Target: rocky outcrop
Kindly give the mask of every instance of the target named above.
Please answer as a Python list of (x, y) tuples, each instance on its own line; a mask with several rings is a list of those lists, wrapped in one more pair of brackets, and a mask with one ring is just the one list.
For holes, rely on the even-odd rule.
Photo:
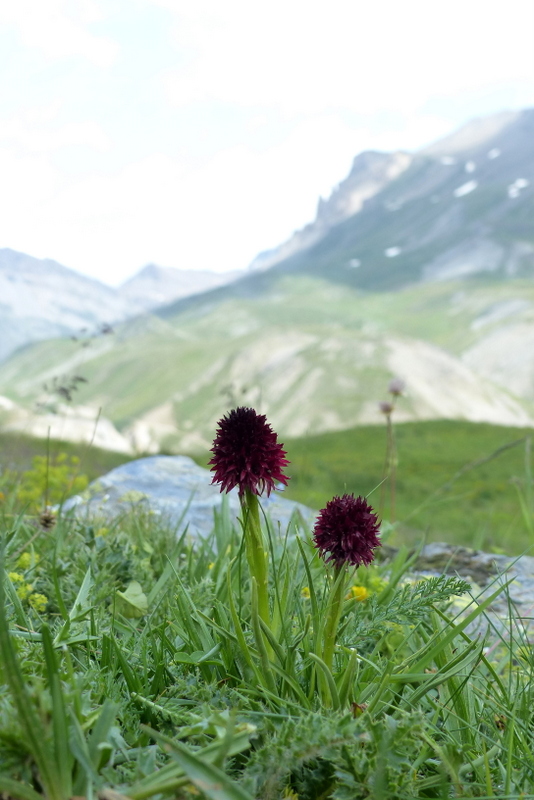
[(349, 175), (335, 187), (328, 199), (319, 198), (315, 220), (296, 232), (285, 242), (278, 247), (258, 255), (250, 265), (250, 269), (266, 269), (310, 247), (322, 239), (333, 228), (361, 210), (365, 202), (376, 195), (410, 166), (413, 156), (404, 152), (387, 153), (374, 151), (365, 151), (355, 157)]
[(456, 575), (465, 579), (471, 586), (471, 592), (467, 595), (454, 599), (450, 611), (462, 617), (471, 612), (488, 597), (499, 589), (499, 593), (485, 611), (469, 624), (465, 631), (470, 635), (487, 637), (488, 648), (493, 648), (513, 637), (519, 641), (528, 641), (534, 634), (534, 557), (526, 555), (512, 557), (500, 554), (492, 554), (468, 548), (438, 542), (426, 545), (421, 551), (409, 580), (414, 581), (443, 574)]
[[(195, 538), (208, 536), (213, 529), (215, 511), (221, 509), (222, 497), (218, 487), (211, 484), (212, 473), (196, 464), (191, 458), (183, 456), (154, 456), (135, 460), (120, 466), (90, 485), (84, 494), (70, 499), (64, 506), (64, 511), (74, 510), (77, 515), (114, 517), (134, 509), (152, 513), (181, 532), (187, 529), (187, 534)], [(278, 491), (269, 496), (261, 499), (262, 508), (271, 519), (276, 532), (279, 524), (284, 532), (294, 515), (310, 525), (316, 513), (303, 505), (283, 498)], [(227, 496), (231, 516), (236, 523), (240, 513), (240, 507), (237, 490), (233, 489)]]

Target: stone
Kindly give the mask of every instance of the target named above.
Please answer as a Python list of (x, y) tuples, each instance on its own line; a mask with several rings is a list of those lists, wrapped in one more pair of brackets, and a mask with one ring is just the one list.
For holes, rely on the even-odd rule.
[[(163, 518), (172, 525), (179, 525), (182, 532), (187, 525), (188, 534), (196, 538), (209, 536), (214, 527), (214, 510), (221, 509), (222, 497), (218, 487), (211, 484), (213, 473), (197, 465), (191, 458), (184, 456), (155, 456), (138, 459), (121, 465), (91, 484), (83, 494), (69, 499), (63, 506), (64, 511), (74, 510), (77, 516), (85, 515), (91, 517), (114, 517), (136, 508), (149, 510)], [(280, 492), (273, 492), (270, 497), (260, 498), (261, 506), (277, 529), (279, 524), (283, 533), (294, 516), (307, 525), (312, 525), (317, 512), (301, 504), (282, 497)], [(240, 515), (240, 505), (236, 488), (228, 494), (229, 509), (235, 521)]]
[[(417, 579), (444, 574), (457, 575), (465, 579), (472, 586), (471, 597), (465, 596), (453, 601), (452, 610), (463, 616), (502, 586), (502, 591), (481, 616), (468, 626), (466, 631), (470, 636), (487, 634), (491, 648), (503, 640), (508, 641), (512, 635), (519, 640), (531, 641), (534, 636), (534, 557), (523, 555), (514, 557), (498, 554), (493, 554), (436, 541), (423, 547), (415, 566), (413, 577)], [(467, 606), (472, 597), (475, 602)], [(510, 628), (510, 615), (512, 619), (512, 632)]]

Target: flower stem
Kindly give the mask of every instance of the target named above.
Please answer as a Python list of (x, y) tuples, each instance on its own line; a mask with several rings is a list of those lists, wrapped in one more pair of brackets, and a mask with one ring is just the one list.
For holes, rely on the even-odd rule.
[(270, 629), (270, 619), (268, 589), (268, 559), (264, 544), (260, 521), (258, 497), (250, 489), (246, 489), (241, 501), (243, 515), (246, 552), (251, 577), (255, 579), (257, 587), (258, 605), (258, 614)]
[(330, 670), (332, 670), (333, 656), (337, 639), (337, 633), (344, 600), (347, 579), (346, 564), (335, 568), (334, 574), (334, 578), (329, 597), (326, 615), (326, 620), (323, 635), (323, 648), (322, 659)]

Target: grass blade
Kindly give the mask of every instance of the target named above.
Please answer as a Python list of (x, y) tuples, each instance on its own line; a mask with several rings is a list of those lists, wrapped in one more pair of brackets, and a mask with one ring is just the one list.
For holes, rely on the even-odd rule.
[(176, 741), (170, 741), (153, 731), (152, 735), (179, 765), (192, 783), (205, 795), (212, 800), (254, 800), (254, 798), (228, 777), (222, 770), (193, 753), (182, 744)]

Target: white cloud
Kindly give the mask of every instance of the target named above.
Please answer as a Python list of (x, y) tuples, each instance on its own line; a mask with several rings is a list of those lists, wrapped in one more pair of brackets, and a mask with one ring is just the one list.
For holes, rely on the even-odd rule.
[(40, 50), (47, 58), (53, 60), (71, 57), (84, 57), (98, 67), (109, 67), (115, 60), (118, 50), (117, 43), (108, 38), (91, 34), (84, 26), (100, 19), (102, 15), (98, 5), (94, 2), (79, 0), (73, 3), (66, 0), (16, 0), (16, 2), (4, 2), (0, 7), (0, 24), (15, 26), (24, 45)]
[(513, 79), (531, 80), (533, 74), (532, 27), (525, 23), (525, 14), (534, 22), (534, 8), (528, 0), (511, 0), (504, 14), (492, 14), (485, 2), (452, 0), (446, 5), (417, 0), (399, 3), (394, 0), (380, 0), (367, 4), (333, 0), (329, 3), (313, 4), (300, 0), (275, 0), (261, 5), (244, 0), (198, 0), (194, 3), (168, 0), (157, 0), (175, 14), (174, 40), (188, 56), (187, 68), (166, 70), (161, 77), (169, 101), (180, 106), (195, 101), (211, 101), (282, 109), (285, 114), (322, 113), (330, 109), (347, 108), (367, 115), (387, 108), (409, 114), (435, 95), (450, 96)]
[(9, 162), (9, 151), (4, 151), (4, 165), (10, 164), (6, 181), (18, 190), (0, 200), (0, 213), (11, 240), (0, 244), (21, 249), (36, 255), (52, 257), (104, 279), (126, 277), (135, 268), (149, 261), (189, 268), (233, 269), (245, 267), (260, 249), (275, 245), (314, 216), (318, 195), (329, 193), (332, 175), (346, 175), (359, 143), (337, 117), (312, 120), (298, 126), (284, 142), (261, 153), (243, 145), (228, 148), (194, 169), (190, 163), (157, 153), (110, 173), (93, 174), (80, 180), (67, 180), (51, 166), (45, 155), (20, 157)]
[(11, 143), (15, 152), (38, 153), (46, 153), (60, 150), (68, 146), (86, 146), (98, 151), (105, 151), (110, 149), (111, 141), (99, 124), (91, 120), (82, 122), (69, 122), (62, 124), (41, 124), (35, 110), (31, 109), (27, 112), (4, 120), (0, 120), (0, 141), (7, 144)]
[[(267, 4), (233, 0), (16, 0), (0, 3), (0, 23), (16, 28), (23, 45), (16, 58), (31, 65), (0, 126), (0, 217), (7, 246), (59, 261), (114, 283), (148, 261), (183, 267), (226, 269), (245, 266), (259, 251), (276, 245), (314, 217), (317, 200), (347, 175), (353, 157), (363, 149), (412, 149), (448, 133), (459, 121), (450, 108), (487, 95), (499, 87), (533, 85), (534, 65), (530, 38), (534, 20), (533, 0), (508, 0), (506, 13), (496, 13), (482, 0), (449, 0), (447, 6), (422, 0), (376, 0), (372, 3), (338, 0), (314, 4), (300, 0), (272, 0)], [(52, 60), (82, 58), (83, 64), (56, 64), (33, 82), (30, 47)], [(94, 171), (88, 176), (82, 148), (90, 148)], [(37, 106), (41, 93), (57, 100)], [(135, 60), (142, 44), (144, 61)], [(58, 157), (70, 146), (68, 160)]]

